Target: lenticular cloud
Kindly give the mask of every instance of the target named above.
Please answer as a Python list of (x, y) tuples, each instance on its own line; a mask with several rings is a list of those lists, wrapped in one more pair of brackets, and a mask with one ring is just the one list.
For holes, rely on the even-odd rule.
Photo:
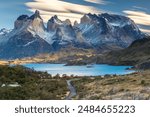
[(79, 21), (79, 20), (82, 16), (84, 14), (92, 12), (93, 13), (100, 13), (100, 10), (95, 8), (95, 7), (90, 6), (90, 5), (88, 6), (84, 5), (76, 4), (69, 2), (62, 1), (56, 0), (35, 0), (32, 2), (27, 2), (26, 4), (29, 8), (29, 10), (34, 12), (36, 9), (40, 11), (41, 12), (41, 16), (42, 16), (45, 22), (47, 22), (48, 19), (54, 15), (58, 15), (60, 19), (64, 20), (66, 19), (70, 19), (72, 22), (76, 20)]

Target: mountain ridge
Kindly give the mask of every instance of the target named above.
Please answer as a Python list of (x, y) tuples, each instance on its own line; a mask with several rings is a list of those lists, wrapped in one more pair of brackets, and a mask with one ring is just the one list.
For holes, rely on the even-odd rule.
[(0, 58), (5, 59), (14, 59), (18, 58), (29, 57), (44, 53), (49, 53), (58, 51), (63, 48), (67, 48), (71, 47), (87, 49), (93, 49), (101, 53), (107, 51), (116, 50), (128, 47), (132, 42), (138, 39), (142, 39), (145, 35), (143, 34), (132, 20), (124, 16), (108, 14), (106, 13), (97, 15), (89, 13), (84, 15), (81, 19), (80, 23), (75, 22), (73, 26), (70, 20), (66, 19), (65, 21), (61, 21), (56, 15), (52, 17), (48, 22), (46, 28), (43, 21), (40, 15), (40, 12), (36, 10), (34, 14), (30, 16), (26, 15), (22, 15), (18, 17), (14, 24), (14, 29), (10, 32), (5, 35), (0, 36)]

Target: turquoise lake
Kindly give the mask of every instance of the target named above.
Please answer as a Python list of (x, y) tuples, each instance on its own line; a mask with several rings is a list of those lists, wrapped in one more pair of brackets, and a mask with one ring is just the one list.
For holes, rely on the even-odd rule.
[(72, 75), (85, 76), (96, 76), (109, 74), (112, 75), (114, 74), (119, 75), (129, 74), (135, 72), (134, 70), (127, 70), (127, 68), (131, 68), (133, 66), (115, 66), (103, 64), (97, 64), (90, 66), (66, 66), (63, 64), (36, 64), (38, 63), (34, 64), (35, 63), (31, 64), (26, 64), (23, 66), (30, 68), (31, 68), (37, 71), (45, 71), (43, 72), (47, 71), (50, 74), (54, 76), (54, 75), (58, 74), (62, 75), (65, 74), (70, 75), (74, 74)]

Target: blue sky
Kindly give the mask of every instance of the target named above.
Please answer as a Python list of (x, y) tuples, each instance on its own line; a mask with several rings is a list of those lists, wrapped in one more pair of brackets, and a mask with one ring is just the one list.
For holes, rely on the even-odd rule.
[(92, 13), (101, 13), (105, 12), (118, 14), (125, 15), (131, 18), (132, 19), (139, 25), (140, 29), (146, 32), (150, 33), (150, 10), (149, 8), (150, 4), (150, 0), (0, 0), (0, 17), (1, 15), (0, 24), (0, 28), (13, 28), (14, 21), (15, 21), (18, 16), (22, 14), (26, 14), (31, 15), (36, 9), (40, 10), (42, 16), (45, 22), (52, 16), (56, 14), (57, 15), (58, 15), (60, 19), (64, 20), (65, 19), (71, 19), (72, 23), (75, 20), (79, 21), (80, 17), (82, 17), (83, 14), (91, 12)]

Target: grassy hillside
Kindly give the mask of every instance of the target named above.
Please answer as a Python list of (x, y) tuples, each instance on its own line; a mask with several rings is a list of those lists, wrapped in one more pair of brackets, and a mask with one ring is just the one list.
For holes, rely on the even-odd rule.
[(106, 100), (113, 100), (117, 99), (126, 100), (150, 100), (150, 71), (143, 71), (145, 72), (141, 72), (128, 75), (120, 76), (111, 76), (107, 75), (104, 77), (99, 77), (85, 78), (75, 81), (73, 81), (73, 83), (77, 90), (77, 96), (73, 98), (76, 99), (90, 99), (95, 100), (99, 99)]
[(59, 76), (55, 77), (55, 79), (50, 75), (45, 72), (37, 72), (33, 70), (19, 66), (9, 67), (11, 66), (0, 66), (0, 99), (3, 100), (3, 99), (8, 100), (6, 99), (14, 100), (27, 99), (25, 100), (32, 99), (41, 99), (39, 100), (46, 99), (64, 99), (68, 91), (67, 87), (66, 82), (64, 79), (60, 79)]

